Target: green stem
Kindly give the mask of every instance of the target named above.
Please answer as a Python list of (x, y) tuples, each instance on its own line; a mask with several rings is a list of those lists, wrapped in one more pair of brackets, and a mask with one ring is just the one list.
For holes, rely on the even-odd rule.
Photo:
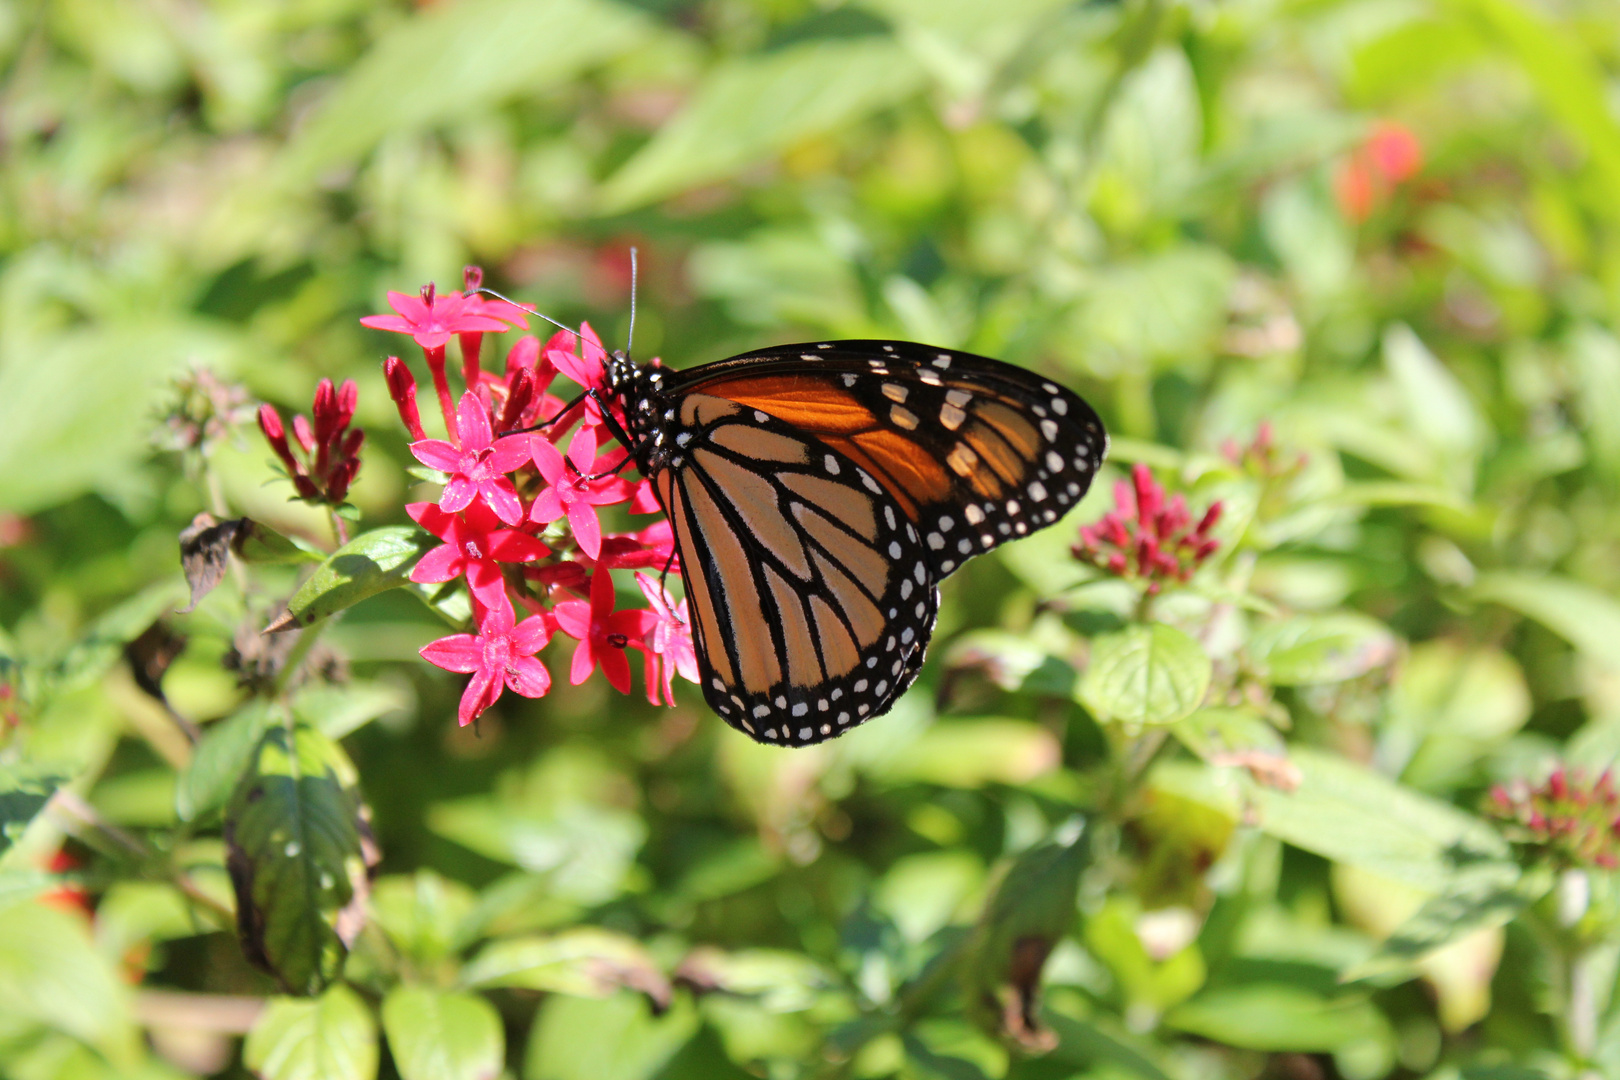
[(273, 694), (278, 700), (284, 696), (291, 681), (319, 637), (328, 619), (296, 631), (299, 637), (289, 652), (281, 669), (277, 674), (273, 688)]

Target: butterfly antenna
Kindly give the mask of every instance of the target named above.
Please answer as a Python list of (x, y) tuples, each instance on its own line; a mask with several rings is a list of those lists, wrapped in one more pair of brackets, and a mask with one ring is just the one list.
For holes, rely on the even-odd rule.
[(635, 322), (638, 267), (637, 256), (637, 247), (631, 246), (629, 250), (631, 275), (630, 292), (630, 306), (629, 325), (627, 333), (626, 356), (633, 356), (633, 341)]
[(566, 331), (577, 336), (579, 332), (574, 328), (568, 326), (540, 312), (532, 310), (519, 303), (488, 287), (480, 287), (476, 292), (486, 294), (510, 304), (543, 320), (562, 330)]

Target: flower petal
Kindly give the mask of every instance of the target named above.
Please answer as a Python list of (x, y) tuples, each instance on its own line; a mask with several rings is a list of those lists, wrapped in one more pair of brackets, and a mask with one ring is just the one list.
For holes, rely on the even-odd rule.
[(476, 671), (483, 659), (483, 648), (479, 639), (470, 634), (457, 634), (438, 639), (422, 647), (419, 651), (420, 655), (431, 663), (444, 669), (460, 673)]
[(457, 475), (450, 478), (440, 495), (439, 504), (440, 509), (452, 513), (462, 511), (468, 507), (478, 493), (478, 487), (464, 476)]
[(493, 437), (493, 428), (487, 408), (471, 391), (466, 391), (463, 396), (457, 410), (458, 435), (463, 453), (474, 453), (491, 448)]
[(415, 441), (409, 447), (413, 455), (424, 464), (441, 472), (454, 473), (460, 468), (463, 453), (448, 441), (435, 439)]
[(473, 676), (462, 696), (458, 711), (459, 725), (464, 727), (470, 724), (499, 698), (503, 685), (501, 681), (493, 677), (493, 673), (480, 668)]
[(543, 696), (550, 689), (551, 679), (549, 672), (543, 664), (533, 656), (516, 656), (511, 659), (505, 671), (505, 683), (508, 688), (525, 697), (536, 698)]
[(517, 526), (523, 519), (523, 508), (513, 483), (503, 476), (486, 480), (478, 486), (479, 493), (484, 501), (505, 524)]
[(600, 556), (602, 538), (600, 523), (592, 506), (588, 502), (581, 501), (568, 505), (567, 515), (574, 537), (583, 553), (593, 561)]

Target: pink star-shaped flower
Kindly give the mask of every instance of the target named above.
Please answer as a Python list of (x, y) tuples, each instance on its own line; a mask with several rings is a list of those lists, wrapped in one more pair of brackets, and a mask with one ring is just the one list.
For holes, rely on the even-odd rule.
[(421, 502), (406, 505), (407, 512), (421, 527), (446, 542), (424, 554), (410, 572), (411, 581), (419, 583), (441, 583), (465, 574), (470, 592), (487, 608), (497, 608), (506, 598), (506, 587), (499, 563), (527, 563), (545, 557), (551, 550), (537, 539), (515, 530), (499, 528), (500, 522), (489, 508), (480, 502), (467, 506), (465, 517), (449, 513), (433, 503)]
[(459, 703), (459, 725), (468, 725), (499, 698), (504, 687), (529, 698), (542, 697), (550, 688), (550, 674), (534, 656), (548, 641), (552, 631), (545, 616), (532, 616), (515, 625), (513, 609), (503, 595), (501, 603), (484, 611), (478, 635), (458, 634), (436, 640), (423, 647), (419, 653), (431, 663), (450, 671), (473, 674)]
[[(645, 641), (651, 653), (648, 659), (646, 674), (647, 697), (650, 703), (674, 705), (673, 678), (677, 672), (688, 681), (695, 683), (699, 681), (696, 653), (689, 622), (686, 599), (676, 604), (659, 582), (648, 575), (636, 574), (636, 581), (650, 605), (655, 622)], [(655, 671), (661, 679), (663, 698), (659, 698)]]
[(489, 415), (484, 405), (470, 392), (465, 392), (457, 412), (457, 445), (443, 440), (427, 439), (411, 443), (410, 450), (424, 464), (451, 475), (439, 499), (439, 508), (452, 513), (462, 511), (477, 497), (485, 501), (503, 522), (512, 526), (523, 520), (523, 509), (513, 482), (505, 475), (525, 465), (531, 457), (528, 435), (517, 435), (495, 440)]
[(662, 572), (667, 568), (674, 572), (679, 572), (679, 560), (673, 556), (673, 531), (667, 519), (662, 518), (636, 533), (604, 536), (597, 566), (608, 569), (631, 569), (652, 568)]
[(436, 296), (426, 289), (426, 296), (391, 291), (387, 293), (389, 304), (397, 314), (368, 316), (361, 319), (362, 325), (378, 329), (410, 334), (419, 346), (430, 349), (442, 347), (453, 334), (472, 332), (502, 332), (508, 329), (507, 321), (484, 311), (491, 306), (480, 298), (476, 304), (469, 304), (469, 298), (454, 292)]
[(598, 665), (611, 685), (622, 693), (629, 693), (631, 675), (625, 649), (630, 646), (643, 647), (642, 642), (655, 625), (657, 617), (651, 611), (636, 609), (613, 612), (615, 598), (613, 581), (610, 573), (598, 572), (592, 577), (590, 601), (565, 601), (557, 604), (553, 613), (558, 629), (579, 640), (571, 662), (570, 681), (574, 686), (584, 682)]
[(606, 388), (605, 365), (608, 355), (595, 332), (588, 323), (582, 323), (579, 338), (581, 349), (579, 354), (575, 354), (573, 336), (554, 335), (547, 344), (544, 355), (563, 375), (587, 390)]
[(592, 561), (599, 557), (602, 541), (601, 529), (594, 507), (625, 501), (632, 494), (632, 485), (621, 477), (600, 475), (623, 461), (624, 451), (613, 452), (596, 459), (597, 429), (587, 425), (577, 430), (572, 439), (566, 460), (551, 442), (543, 438), (534, 438), (531, 443), (533, 461), (548, 485), (537, 496), (530, 512), (532, 521), (547, 524), (565, 516), (581, 549)]

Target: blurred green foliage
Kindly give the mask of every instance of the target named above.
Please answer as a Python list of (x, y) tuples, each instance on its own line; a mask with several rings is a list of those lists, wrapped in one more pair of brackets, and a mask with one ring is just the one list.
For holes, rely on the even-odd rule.
[[(1620, 9), (1610, 0), (497, 0), (0, 0), (0, 1074), (24, 1079), (227, 1075), (618, 1080), (796, 1076), (1141, 1080), (1620, 1077), (1620, 891), (1610, 871), (1535, 864), (1475, 812), (1493, 782), (1544, 777), (1558, 758), (1601, 772), (1620, 745)], [(301, 582), (297, 564), (240, 565), (187, 616), (175, 537), (199, 511), (245, 516), (329, 551), (330, 523), (288, 496), (240, 414), (249, 396), (304, 411), (318, 378), (357, 379), (367, 458), (352, 497), (371, 528), (399, 526), (418, 487), (378, 366), (402, 342), (357, 325), (385, 296), (481, 263), (495, 287), (624, 341), (632, 243), (643, 253), (635, 352), (684, 366), (782, 340), (893, 336), (970, 349), (1037, 368), (1085, 392), (1115, 433), (1115, 465), (1074, 518), (950, 578), (930, 664), (894, 713), (831, 744), (789, 752), (749, 744), (687, 696), (670, 711), (587, 684), (500, 703), (474, 731), (454, 728), (458, 683), (415, 657), (443, 625), (402, 589), (371, 595), (330, 628), (309, 661), (322, 675), (271, 701), (242, 689), (275, 665), (256, 631)], [(220, 816), (252, 762), (342, 837), (319, 852), (260, 844), (264, 890), (305, 889), (302, 933), (347, 973), (320, 997), (292, 998), (246, 962), (234, 935)], [(1077, 525), (1104, 512), (1118, 467), (1141, 461), (1200, 507), (1222, 499), (1221, 556), (1152, 605), (1068, 558)], [(355, 815), (351, 758), (382, 854), (365, 913), (354, 907), (369, 830)], [(179, 634), (157, 699), (141, 683), (158, 617)], [(264, 759), (265, 731), (293, 732), (326, 779)]]

